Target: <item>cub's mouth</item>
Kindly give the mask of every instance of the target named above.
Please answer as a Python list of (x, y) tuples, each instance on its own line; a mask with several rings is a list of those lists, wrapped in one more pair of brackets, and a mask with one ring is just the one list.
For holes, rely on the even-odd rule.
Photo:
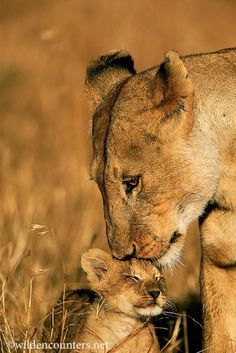
[(165, 294), (164, 296), (162, 292), (159, 298), (159, 295), (157, 299), (147, 304), (134, 305), (134, 308), (138, 315), (143, 316), (156, 316), (161, 314), (166, 303), (166, 299)]
[(163, 309), (157, 304), (148, 304), (150, 305), (142, 306), (135, 305), (134, 308), (136, 312), (139, 316), (156, 316), (161, 314)]

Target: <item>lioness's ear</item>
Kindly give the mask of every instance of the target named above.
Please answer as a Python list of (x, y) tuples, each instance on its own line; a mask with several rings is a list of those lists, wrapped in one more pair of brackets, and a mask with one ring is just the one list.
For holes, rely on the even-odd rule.
[(157, 86), (154, 85), (154, 95), (157, 105), (161, 103), (161, 100), (165, 102), (186, 98), (193, 93), (192, 83), (188, 76), (187, 70), (185, 67), (183, 62), (178, 53), (173, 51), (170, 51), (165, 54), (164, 61), (160, 66), (156, 76), (156, 78), (162, 79), (162, 83), (160, 80), (157, 80)]
[(81, 265), (83, 269), (87, 274), (87, 277), (89, 281), (93, 284), (97, 282), (99, 282), (105, 279), (106, 278), (109, 267), (112, 261), (112, 259), (111, 255), (100, 249), (89, 249), (89, 250), (85, 252), (82, 256), (81, 261)]
[[(177, 52), (171, 51), (165, 54), (164, 62), (161, 64), (154, 80), (153, 93), (154, 104), (162, 109), (165, 114), (164, 117), (163, 122), (168, 129), (167, 132), (171, 136), (171, 130), (174, 132), (176, 127), (182, 127), (181, 130), (187, 133), (191, 130), (193, 116), (192, 112), (193, 94), (193, 88), (192, 83), (188, 75), (187, 70), (182, 60)], [(181, 113), (182, 114), (181, 118), (177, 116)], [(165, 129), (163, 127), (163, 134), (165, 133)]]
[(99, 57), (91, 62), (87, 70), (86, 84), (93, 112), (93, 125), (92, 129), (93, 139), (93, 162), (91, 168), (91, 177), (99, 183), (99, 178), (102, 174), (103, 166), (103, 157), (102, 159), (105, 137), (109, 123), (109, 116), (110, 110), (119, 92), (119, 88), (126, 79), (135, 74), (133, 59), (126, 51), (114, 51)]
[(135, 74), (134, 63), (132, 58), (128, 52), (124, 51), (113, 51), (99, 57), (95, 60), (91, 61), (87, 69), (86, 84), (87, 88), (93, 111), (95, 111), (99, 104), (111, 90), (124, 80), (131, 76)]
[(165, 100), (172, 99), (185, 98), (192, 94), (192, 84), (189, 78), (188, 79), (188, 74), (186, 69), (181, 58), (180, 58), (178, 53), (173, 51), (169, 51), (171, 52), (166, 53), (165, 58), (166, 82), (167, 83), (165, 91)]

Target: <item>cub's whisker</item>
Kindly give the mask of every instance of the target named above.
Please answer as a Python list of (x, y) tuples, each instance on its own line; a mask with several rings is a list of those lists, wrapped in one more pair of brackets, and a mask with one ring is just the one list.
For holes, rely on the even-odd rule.
[(185, 316), (190, 319), (200, 327), (203, 328), (202, 324), (197, 320), (190, 315), (185, 313), (185, 314), (173, 312), (164, 311), (161, 313), (165, 316), (170, 316), (183, 317)]

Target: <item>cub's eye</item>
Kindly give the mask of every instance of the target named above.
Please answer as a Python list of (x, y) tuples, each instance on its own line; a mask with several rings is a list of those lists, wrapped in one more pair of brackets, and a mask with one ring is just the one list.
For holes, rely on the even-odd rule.
[(132, 193), (133, 189), (134, 189), (138, 186), (140, 178), (140, 176), (132, 176), (134, 177), (127, 178), (127, 179), (123, 181), (123, 186), (124, 184), (126, 194), (129, 195)]
[(140, 282), (140, 278), (136, 276), (129, 275), (125, 275), (125, 279), (129, 279), (132, 280), (137, 283)]

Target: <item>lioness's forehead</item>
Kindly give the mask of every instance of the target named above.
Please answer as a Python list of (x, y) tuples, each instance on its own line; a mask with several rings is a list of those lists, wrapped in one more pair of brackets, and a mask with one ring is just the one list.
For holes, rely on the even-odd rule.
[(112, 109), (110, 116), (110, 121), (106, 143), (110, 151), (109, 157), (111, 160), (115, 156), (123, 161), (132, 159), (133, 163), (136, 159), (138, 161), (143, 159), (143, 147), (148, 145), (149, 151), (152, 147), (156, 150), (159, 142), (157, 134), (157, 130), (154, 121), (157, 121), (157, 112), (153, 97), (153, 77), (155, 76), (156, 70), (154, 69), (134, 76), (129, 79), (122, 88)]
[(152, 94), (153, 84), (153, 80), (156, 70), (153, 69), (133, 76), (130, 78), (122, 88), (112, 110), (112, 117), (119, 118), (129, 118), (134, 115), (143, 111), (145, 106), (145, 110), (149, 110), (153, 107)]

